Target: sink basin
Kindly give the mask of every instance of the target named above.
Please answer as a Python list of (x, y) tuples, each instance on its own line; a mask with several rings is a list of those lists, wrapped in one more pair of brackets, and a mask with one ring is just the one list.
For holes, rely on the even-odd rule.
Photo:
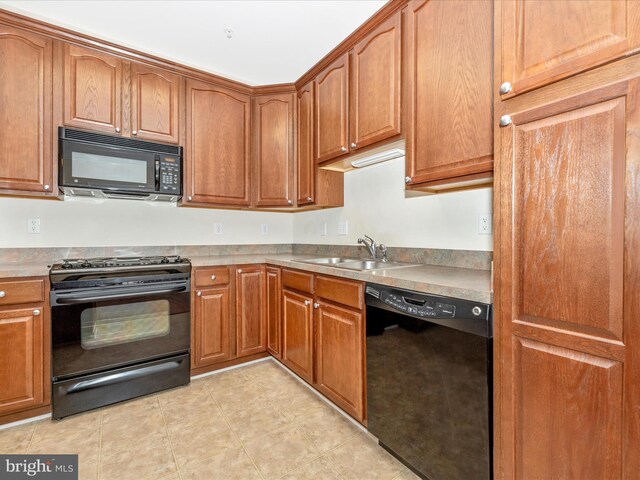
[(414, 264), (410, 264), (394, 262), (384, 262), (376, 260), (366, 260), (346, 258), (336, 257), (328, 257), (324, 258), (320, 258), (299, 260), (295, 260), (302, 263), (331, 266), (333, 267), (346, 269), (362, 271), (377, 270), (397, 268), (414, 266)]

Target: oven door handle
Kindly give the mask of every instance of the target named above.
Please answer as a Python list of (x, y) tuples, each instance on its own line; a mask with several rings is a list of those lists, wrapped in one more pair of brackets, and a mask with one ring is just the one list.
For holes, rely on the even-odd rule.
[(180, 367), (180, 362), (176, 361), (163, 363), (134, 370), (117, 373), (90, 380), (81, 381), (71, 386), (66, 393), (75, 393), (91, 389), (128, 381), (159, 373), (170, 371)]
[(187, 286), (184, 285), (165, 289), (156, 290), (140, 290), (122, 293), (118, 293), (110, 295), (90, 296), (80, 296), (76, 295), (70, 296), (66, 296), (60, 295), (55, 299), (55, 303), (60, 304), (79, 304), (118, 299), (124, 299), (142, 296), (146, 296), (169, 293), (183, 292), (187, 290)]

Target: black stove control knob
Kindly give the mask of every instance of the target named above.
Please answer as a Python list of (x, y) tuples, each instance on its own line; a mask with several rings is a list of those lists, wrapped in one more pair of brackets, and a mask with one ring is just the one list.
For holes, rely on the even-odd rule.
[(91, 263), (87, 260), (81, 260), (80, 262), (80, 266), (83, 268), (87, 268), (91, 267)]
[(167, 256), (164, 256), (161, 261), (160, 263), (164, 264), (169, 263), (169, 260)]
[(67, 260), (63, 260), (63, 262), (61, 266), (61, 268), (66, 269), (72, 268), (72, 267), (71, 263)]
[(178, 255), (174, 260), (174, 263), (180, 263), (184, 260), (182, 260), (181, 256)]

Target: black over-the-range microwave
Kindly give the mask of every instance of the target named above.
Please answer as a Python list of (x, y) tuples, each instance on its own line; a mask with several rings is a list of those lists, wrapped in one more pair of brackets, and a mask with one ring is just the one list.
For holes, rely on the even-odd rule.
[(178, 201), (182, 195), (182, 147), (119, 137), (59, 127), (59, 188), (66, 195), (105, 198), (118, 198), (167, 201)]

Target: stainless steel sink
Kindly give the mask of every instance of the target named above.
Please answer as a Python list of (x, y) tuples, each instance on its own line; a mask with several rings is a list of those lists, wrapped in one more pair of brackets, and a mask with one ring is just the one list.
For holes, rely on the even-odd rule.
[(368, 260), (334, 257), (328, 257), (326, 258), (316, 258), (312, 259), (296, 260), (297, 262), (330, 266), (340, 268), (360, 271), (379, 270), (416, 266), (412, 264), (393, 262), (384, 262), (376, 260)]

